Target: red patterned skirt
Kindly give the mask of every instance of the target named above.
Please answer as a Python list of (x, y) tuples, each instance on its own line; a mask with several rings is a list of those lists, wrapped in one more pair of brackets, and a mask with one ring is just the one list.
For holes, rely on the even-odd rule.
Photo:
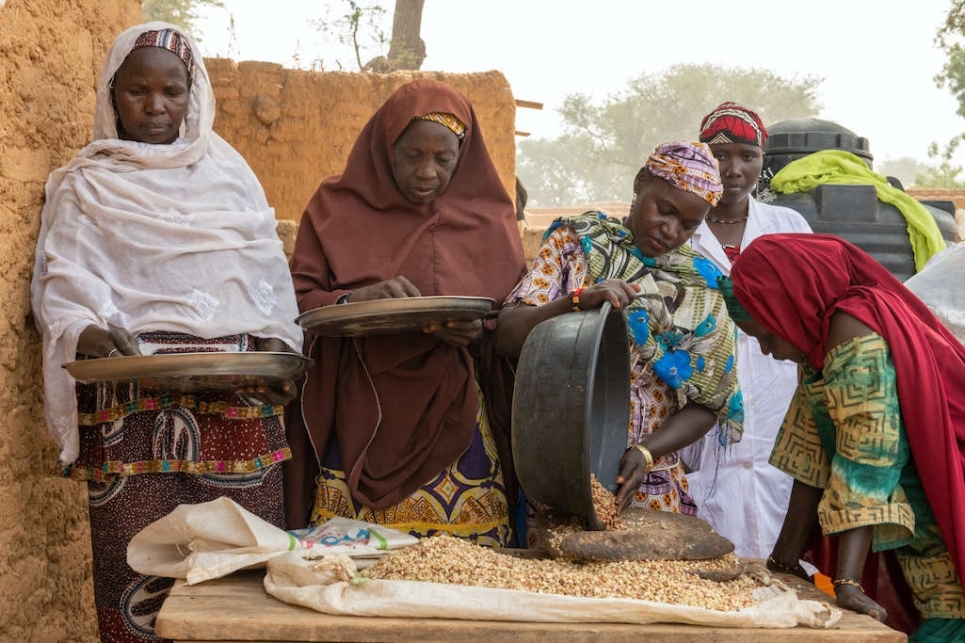
[[(155, 617), (174, 580), (141, 575), (126, 565), (127, 544), (137, 532), (182, 504), (196, 504), (226, 496), (278, 527), (284, 528), (281, 461), (290, 458), (282, 418), (283, 406), (264, 405), (242, 394), (228, 391), (214, 391), (191, 395), (165, 395), (130, 384), (101, 383), (77, 386), (81, 443), (79, 458), (65, 469), (65, 476), (88, 482), (95, 600), (102, 641), (157, 641), (153, 627)], [(143, 350), (151, 345), (151, 352), (192, 352), (210, 350), (254, 351), (253, 337), (244, 335), (205, 340), (177, 333), (147, 333), (139, 336)]]

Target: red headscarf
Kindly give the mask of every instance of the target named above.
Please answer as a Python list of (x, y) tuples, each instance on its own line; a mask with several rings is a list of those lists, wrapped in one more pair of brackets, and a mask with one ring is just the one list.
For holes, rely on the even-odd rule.
[[(404, 275), (425, 295), (485, 296), (501, 303), (526, 268), (513, 203), (500, 180), (481, 135), (475, 114), (468, 100), (445, 83), (423, 78), (398, 88), (363, 128), (350, 154), (343, 174), (325, 179), (307, 206), (300, 224), (291, 268), (301, 312), (330, 304), (348, 290)], [(475, 362), (467, 350), (455, 348), (429, 335), (410, 335), (349, 340), (308, 336), (306, 353), (316, 361), (302, 389), (301, 411), (288, 428), (295, 459), (286, 470), (290, 522), (301, 522), (314, 492), (314, 474), (334, 431), (354, 498), (374, 509), (396, 504), (445, 468), (468, 448), (476, 418)], [(411, 121), (430, 113), (450, 113), (466, 126), (457, 167), (445, 192), (429, 205), (414, 205), (397, 189), (392, 170), (393, 145)], [(509, 396), (488, 388), (498, 369), (485, 369), (488, 344), (484, 344), (480, 375), (497, 441), (503, 436), (498, 422), (508, 415)], [(512, 473), (508, 454), (502, 464)]]
[(754, 111), (733, 102), (724, 102), (703, 118), (700, 127), (699, 140), (710, 145), (720, 144), (735, 143), (754, 145), (763, 149), (768, 136), (767, 130), (759, 117)]
[(900, 407), (911, 450), (928, 500), (960, 576), (965, 584), (965, 398), (965, 348), (915, 295), (869, 255), (840, 237), (821, 234), (771, 234), (758, 239), (740, 254), (731, 271), (735, 295), (754, 320), (806, 353), (811, 368), (823, 369), (830, 319), (837, 310), (848, 313), (880, 334), (889, 345), (895, 366)]

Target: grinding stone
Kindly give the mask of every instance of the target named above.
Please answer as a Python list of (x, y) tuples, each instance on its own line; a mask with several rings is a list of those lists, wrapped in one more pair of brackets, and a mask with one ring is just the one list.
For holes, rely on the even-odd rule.
[[(631, 509), (620, 515), (621, 524), (617, 529), (606, 531), (587, 531), (573, 526), (573, 521), (546, 513), (537, 516), (537, 534), (541, 543), (551, 556), (593, 561), (646, 560), (703, 560), (721, 557), (734, 551), (734, 544), (713, 530), (708, 523), (696, 517), (668, 512)], [(562, 537), (552, 538), (549, 532), (559, 533), (566, 532)]]

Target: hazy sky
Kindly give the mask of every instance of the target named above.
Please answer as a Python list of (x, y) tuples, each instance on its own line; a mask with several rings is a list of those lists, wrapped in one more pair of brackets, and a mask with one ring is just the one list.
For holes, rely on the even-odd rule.
[[(582, 92), (602, 98), (621, 89), (627, 80), (643, 73), (658, 73), (676, 63), (714, 63), (729, 67), (769, 69), (787, 78), (822, 77), (819, 117), (837, 122), (869, 140), (875, 163), (910, 156), (925, 162), (930, 141), (943, 145), (952, 137), (965, 131), (965, 120), (955, 114), (956, 104), (948, 89), (938, 89), (932, 80), (945, 58), (932, 42), (952, 0), (753, 0), (666, 2), (639, 0), (425, 0), (421, 34), (429, 52), (422, 69), (455, 72), (499, 70), (507, 77), (516, 98), (544, 103), (544, 110), (517, 110), (517, 129), (539, 137), (554, 138), (560, 122), (555, 111), (567, 93)], [(346, 49), (329, 50), (310, 19), (324, 17), (327, 4), (336, 15), (345, 12), (345, 0), (225, 0), (226, 10), (207, 10), (199, 28), (206, 56), (226, 55), (237, 60), (260, 60), (305, 67), (320, 58), (324, 69), (335, 69), (334, 56), (351, 65)], [(389, 8), (383, 29), (391, 31), (391, 0), (378, 3)], [(965, 149), (955, 159), (965, 163)]]

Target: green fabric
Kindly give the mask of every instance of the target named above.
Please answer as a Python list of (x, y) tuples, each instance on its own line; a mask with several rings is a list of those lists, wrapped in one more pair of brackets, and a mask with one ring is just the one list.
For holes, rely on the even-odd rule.
[[(960, 638), (927, 638), (933, 628), (939, 635), (964, 631), (965, 596), (949, 551), (946, 546), (913, 461), (896, 392), (896, 373), (886, 341), (874, 333), (844, 342), (830, 350), (822, 372), (803, 367), (803, 383), (813, 424), (827, 459), (808, 458), (807, 464), (831, 468), (817, 511), (824, 535), (837, 534), (859, 527), (873, 526), (873, 551), (894, 550), (903, 575), (912, 590), (914, 604), (924, 619), (922, 640), (964, 640)], [(807, 431), (807, 423), (801, 415), (789, 413), (786, 421), (795, 425), (794, 431)], [(798, 434), (797, 444), (811, 442), (806, 434)]]
[(947, 245), (934, 219), (925, 206), (901, 190), (889, 185), (885, 177), (874, 172), (856, 155), (842, 150), (822, 150), (793, 161), (779, 171), (770, 181), (770, 188), (775, 192), (787, 194), (809, 191), (822, 184), (859, 185), (874, 185), (879, 199), (896, 207), (905, 218), (910, 242), (914, 256), (916, 271), (920, 271), (931, 257), (945, 249)]
[(727, 310), (732, 320), (736, 322), (748, 322), (753, 321), (750, 315), (741, 303), (737, 299), (733, 290), (733, 281), (727, 276), (722, 275), (717, 280), (719, 289), (723, 297), (726, 304)]
[(909, 643), (945, 643), (965, 641), (965, 619), (945, 619), (933, 618), (923, 620), (918, 628), (908, 639)]
[(905, 508), (910, 502), (902, 485), (907, 474), (911, 475), (907, 482), (920, 486), (911, 463), (910, 449), (904, 429), (896, 389), (896, 375), (888, 345), (880, 335), (872, 334), (845, 342), (829, 351), (823, 371), (818, 374), (806, 365), (803, 369), (806, 392), (820, 441), (830, 461), (831, 475), (818, 509), (819, 517), (825, 536), (874, 523), (873, 547), (876, 552), (909, 544), (912, 540), (916, 515), (932, 515), (926, 501), (923, 507), (911, 506), (913, 514)]
[(656, 375), (685, 398), (708, 408), (718, 416), (718, 440), (721, 445), (739, 441), (743, 430), (744, 409), (736, 368), (736, 328), (728, 314), (716, 282), (721, 273), (712, 262), (686, 245), (655, 258), (647, 257), (640, 251), (630, 230), (618, 221), (598, 212), (591, 212), (578, 217), (557, 219), (546, 234), (562, 224), (570, 226), (579, 238), (593, 283), (618, 277), (643, 289), (625, 310), (629, 334), (641, 358), (648, 362)]

